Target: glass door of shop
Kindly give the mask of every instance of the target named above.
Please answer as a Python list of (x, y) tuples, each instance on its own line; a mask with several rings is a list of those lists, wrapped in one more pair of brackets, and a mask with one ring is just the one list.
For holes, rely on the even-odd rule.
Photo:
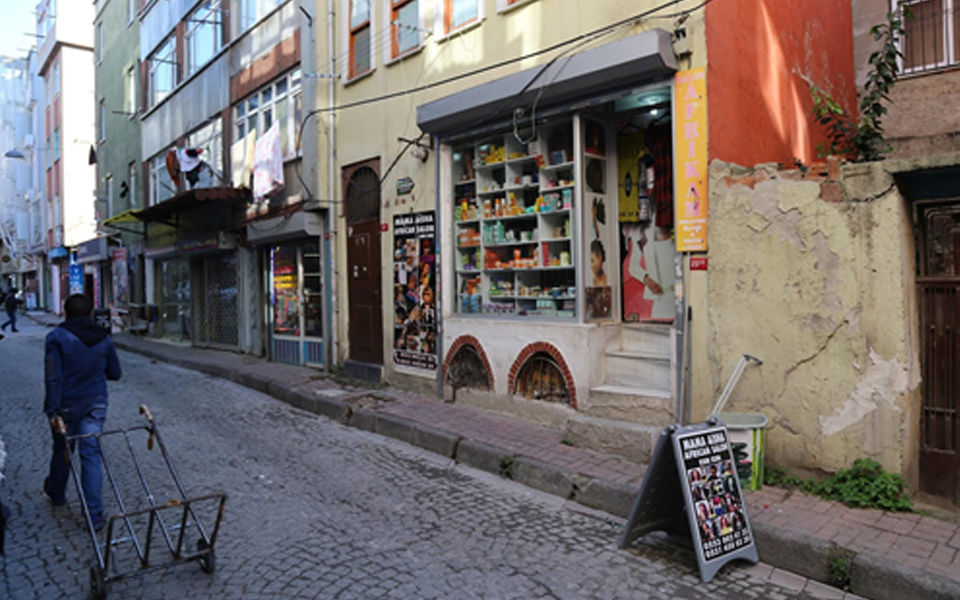
[(270, 252), (271, 325), (271, 357), (273, 361), (300, 365), (323, 366), (324, 362), (322, 330), (322, 285), (321, 262), (318, 242), (303, 242), (273, 246)]

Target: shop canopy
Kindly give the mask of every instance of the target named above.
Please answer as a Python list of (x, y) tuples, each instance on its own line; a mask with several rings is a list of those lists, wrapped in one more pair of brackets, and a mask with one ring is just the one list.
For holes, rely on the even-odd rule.
[(516, 108), (546, 107), (583, 102), (593, 104), (604, 99), (611, 100), (636, 88), (673, 75), (678, 69), (678, 61), (673, 49), (670, 32), (660, 29), (653, 29), (566, 57), (562, 56), (552, 62), (484, 83), (417, 107), (417, 122), (422, 131), (444, 137), (449, 137), (480, 122), (497, 120), (508, 123)]
[(158, 222), (177, 226), (169, 220), (180, 213), (186, 212), (203, 204), (219, 202), (246, 203), (251, 199), (249, 190), (239, 188), (215, 187), (213, 188), (203, 188), (186, 191), (155, 205), (142, 209), (131, 209), (104, 220), (103, 225), (126, 231), (133, 231), (122, 227), (122, 225), (137, 224), (152, 222)]

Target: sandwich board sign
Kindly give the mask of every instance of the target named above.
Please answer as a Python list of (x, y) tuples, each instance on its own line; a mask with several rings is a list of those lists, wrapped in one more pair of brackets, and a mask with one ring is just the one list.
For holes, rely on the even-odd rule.
[(703, 582), (709, 582), (724, 565), (735, 559), (743, 559), (756, 563), (759, 559), (748, 518), (727, 429), (717, 417), (711, 417), (706, 423), (688, 426), (670, 426), (661, 433), (619, 544), (621, 550), (651, 531), (660, 531), (691, 538)]

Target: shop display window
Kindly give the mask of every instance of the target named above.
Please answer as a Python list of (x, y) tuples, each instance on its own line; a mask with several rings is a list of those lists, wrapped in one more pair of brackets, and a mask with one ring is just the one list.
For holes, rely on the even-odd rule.
[(512, 131), (475, 140), (455, 147), (452, 166), (455, 232), (454, 239), (457, 280), (457, 312), (463, 314), (489, 314), (531, 317), (575, 318), (577, 314), (577, 259), (575, 255), (576, 222), (575, 205), (579, 196), (577, 174), (584, 157), (575, 155), (574, 121), (569, 119), (557, 123), (539, 125), (535, 135), (524, 143)]
[(314, 242), (291, 244), (274, 247), (271, 252), (272, 320), (273, 333), (279, 335), (322, 337), (322, 275), (320, 267), (320, 256), (318, 244)]
[(277, 334), (287, 334), (298, 335), (300, 327), (300, 307), (298, 288), (297, 250), (295, 246), (282, 246), (274, 249), (272, 253), (273, 316), (273, 331)]

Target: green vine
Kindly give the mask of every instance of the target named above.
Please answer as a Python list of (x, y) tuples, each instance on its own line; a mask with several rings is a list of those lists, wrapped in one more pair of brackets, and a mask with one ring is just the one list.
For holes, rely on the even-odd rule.
[(902, 56), (898, 46), (905, 33), (903, 26), (904, 20), (913, 18), (908, 6), (901, 6), (902, 13), (895, 11), (887, 13), (887, 22), (873, 26), (870, 31), (874, 40), (883, 42), (881, 48), (871, 54), (869, 61), (872, 68), (868, 73), (859, 107), (860, 118), (856, 122), (829, 93), (808, 80), (813, 102), (813, 114), (818, 123), (828, 129), (828, 142), (817, 147), (819, 157), (830, 155), (842, 156), (853, 162), (879, 161), (890, 149), (884, 138), (882, 120), (887, 113), (887, 103), (892, 102), (890, 94), (899, 73), (899, 60)]

